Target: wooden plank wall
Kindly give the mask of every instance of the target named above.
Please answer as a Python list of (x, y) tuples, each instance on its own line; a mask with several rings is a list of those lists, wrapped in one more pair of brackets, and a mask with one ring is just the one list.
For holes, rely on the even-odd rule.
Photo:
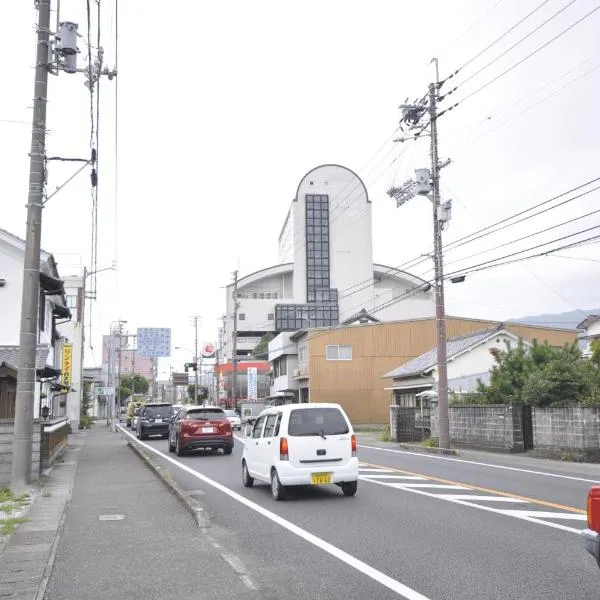
[[(322, 330), (311, 333), (309, 344), (310, 398), (314, 402), (337, 402), (344, 406), (354, 424), (386, 424), (389, 420), (389, 406), (391, 402), (391, 392), (384, 389), (391, 386), (391, 379), (383, 379), (382, 375), (427, 351), (435, 346), (435, 319), (423, 319), (413, 321), (373, 324), (347, 327), (328, 331)], [(506, 329), (528, 341), (536, 339), (559, 346), (576, 340), (576, 331), (507, 324)], [(497, 326), (498, 322), (452, 317), (447, 318), (447, 336), (453, 337)], [(324, 358), (327, 344), (348, 344), (352, 346), (353, 356), (351, 361), (328, 361)]]

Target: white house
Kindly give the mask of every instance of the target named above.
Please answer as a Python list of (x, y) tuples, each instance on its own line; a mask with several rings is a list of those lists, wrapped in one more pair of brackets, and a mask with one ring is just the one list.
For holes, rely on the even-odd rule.
[(232, 356), (233, 314), (237, 311), (237, 356), (241, 358), (250, 354), (265, 332), (274, 331), (280, 332), (337, 325), (362, 314), (379, 321), (402, 320), (434, 316), (435, 308), (431, 286), (425, 281), (409, 273), (373, 262), (372, 249), (372, 208), (365, 185), (354, 172), (343, 166), (327, 164), (311, 170), (301, 179), (279, 237), (279, 264), (242, 277), (238, 281), (235, 301), (233, 284), (227, 287), (224, 345), (220, 354), (229, 361)]
[[(0, 228), (0, 418), (13, 418), (20, 339), (20, 325), (25, 247), (24, 240)], [(56, 350), (59, 337), (57, 321), (70, 318), (70, 312), (66, 305), (64, 288), (59, 276), (56, 262), (51, 254), (42, 250), (40, 258), (40, 292), (38, 318), (38, 332), (36, 364), (38, 381), (35, 392), (34, 416), (40, 416), (40, 405), (47, 405), (52, 394), (52, 387), (60, 374), (60, 356)]]
[[(495, 362), (492, 349), (504, 350), (508, 347), (518, 345), (519, 338), (501, 326), (447, 339), (447, 366), (449, 391), (460, 393), (476, 391), (478, 379), (485, 383), (489, 382), (490, 372)], [(420, 393), (437, 390), (438, 377), (437, 366), (437, 348), (434, 348), (387, 373), (382, 378), (392, 378), (392, 386), (385, 388), (393, 392), (394, 404), (409, 407), (419, 406)]]
[(584, 356), (589, 357), (591, 354), (591, 345), (594, 340), (600, 339), (600, 315), (589, 315), (587, 318), (577, 325), (577, 329), (583, 330), (586, 332), (580, 337), (587, 341), (584, 351)]

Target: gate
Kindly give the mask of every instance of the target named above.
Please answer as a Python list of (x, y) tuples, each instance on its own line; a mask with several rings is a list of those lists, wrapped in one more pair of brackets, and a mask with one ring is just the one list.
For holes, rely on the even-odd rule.
[(533, 432), (533, 428), (532, 407), (529, 405), (522, 405), (521, 409), (522, 411), (522, 423), (523, 437), (524, 449), (525, 451), (533, 449), (534, 445)]

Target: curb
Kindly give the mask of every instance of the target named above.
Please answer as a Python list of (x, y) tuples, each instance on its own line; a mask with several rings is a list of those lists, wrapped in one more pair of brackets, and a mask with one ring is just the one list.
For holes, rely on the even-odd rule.
[(198, 527), (202, 529), (207, 529), (211, 527), (210, 516), (205, 508), (188, 494), (174, 481), (169, 472), (158, 465), (151, 457), (144, 453), (137, 443), (129, 440), (127, 442), (129, 446), (142, 460), (149, 469), (154, 472), (159, 479), (167, 488), (177, 498), (193, 517)]
[(409, 445), (400, 443), (399, 446), (402, 449), (412, 451), (420, 451), (433, 454), (447, 455), (456, 456), (460, 456), (461, 454), (458, 450), (454, 449), (442, 449), (434, 447), (430, 447), (417, 445)]

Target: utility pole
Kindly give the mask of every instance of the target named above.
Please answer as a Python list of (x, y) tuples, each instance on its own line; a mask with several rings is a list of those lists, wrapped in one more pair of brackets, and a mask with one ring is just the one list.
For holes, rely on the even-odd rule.
[(198, 406), (198, 388), (199, 384), (198, 365), (198, 322), (200, 318), (199, 316), (192, 316), (195, 331), (194, 360), (195, 368), (194, 366), (195, 375), (194, 398), (194, 403)]
[[(418, 134), (396, 140), (402, 142), (420, 137), (429, 125), (431, 169), (416, 169), (417, 181), (409, 180), (398, 187), (393, 187), (387, 191), (389, 195), (397, 200), (398, 207), (416, 195), (427, 196), (432, 203), (433, 216), (435, 300), (435, 333), (437, 354), (439, 445), (440, 449), (450, 449), (449, 421), (446, 334), (443, 263), (442, 229), (450, 219), (451, 200), (442, 205), (440, 200), (439, 171), (451, 161), (440, 163), (438, 154), (437, 107), (440, 84), (438, 62), (436, 57), (431, 62), (435, 62), (436, 76), (435, 83), (429, 84), (428, 93), (425, 97), (410, 104), (402, 104), (403, 118), (400, 123), (402, 128), (405, 124), (410, 129), (418, 129)], [(420, 121), (428, 112), (429, 123), (421, 126)]]
[(432, 185), (433, 224), (434, 230), (434, 253), (436, 313), (438, 396), (439, 449), (450, 449), (449, 430), (449, 420), (448, 393), (446, 333), (443, 263), (442, 226), (440, 219), (440, 202), (439, 179), (440, 164), (438, 155), (437, 106), (439, 86), (438, 58), (434, 59), (436, 67), (436, 82), (429, 85), (430, 144)]
[(118, 376), (116, 394), (117, 401), (116, 406), (116, 417), (118, 421), (120, 419), (121, 397), (121, 384), (122, 362), (122, 341), (121, 332), (119, 332), (118, 343)]
[(234, 280), (233, 287), (233, 320), (232, 343), (232, 406), (229, 408), (235, 408), (236, 404), (237, 382), (237, 326), (238, 310), (239, 304), (237, 298), (238, 270), (234, 270), (233, 275)]
[[(131, 383), (131, 401), (135, 400), (134, 396), (135, 392), (135, 362), (136, 358), (137, 346), (135, 343), (136, 349), (132, 349), (132, 370), (131, 374), (132, 378)], [(131, 337), (136, 337), (135, 335)]]
[(36, 353), (38, 328), (39, 276), (43, 197), (45, 178), (45, 154), (47, 91), (50, 23), (50, 0), (39, 0), (38, 7), (37, 44), (30, 157), (29, 190), (28, 194), (26, 244), (25, 248), (20, 333), (20, 344), (18, 368), (11, 480), (14, 491), (23, 491), (27, 486), (31, 478), (35, 386), (36, 382)]

